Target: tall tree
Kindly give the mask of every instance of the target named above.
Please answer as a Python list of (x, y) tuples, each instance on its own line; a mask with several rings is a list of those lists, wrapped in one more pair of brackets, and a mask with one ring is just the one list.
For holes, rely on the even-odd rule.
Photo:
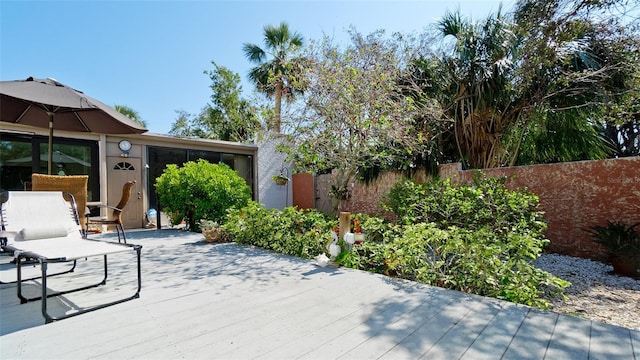
[(275, 100), (275, 113), (273, 121), (267, 126), (278, 134), (281, 130), (281, 115), (282, 97), (292, 99), (295, 93), (304, 90), (304, 71), (306, 59), (298, 55), (303, 45), (303, 38), (299, 33), (290, 31), (288, 25), (284, 22), (277, 26), (268, 25), (264, 27), (264, 49), (257, 45), (248, 43), (243, 44), (244, 54), (250, 62), (258, 65), (249, 71), (249, 78), (257, 87), (260, 92)]
[(256, 112), (249, 102), (242, 97), (242, 88), (240, 84), (240, 76), (227, 68), (212, 62), (213, 70), (204, 71), (204, 74), (208, 75), (211, 81), (210, 89), (212, 89), (211, 102), (205, 106), (196, 117), (183, 111), (178, 111), (178, 118), (174, 123), (170, 134), (239, 142), (246, 142), (252, 139), (256, 131), (260, 126)]
[(175, 110), (178, 117), (174, 122), (169, 132), (169, 134), (177, 136), (192, 137), (197, 137), (204, 138), (205, 136), (202, 130), (198, 128), (194, 125), (197, 121), (195, 116), (183, 110)]
[(126, 116), (140, 125), (144, 127), (147, 127), (146, 121), (142, 119), (137, 111), (130, 107), (125, 105), (115, 105), (114, 107), (116, 111), (117, 111)]
[(242, 98), (242, 88), (240, 84), (240, 76), (227, 68), (212, 62), (215, 70), (205, 71), (211, 81), (210, 89), (212, 89), (211, 102), (205, 110), (205, 115), (199, 118), (199, 123), (200, 127), (208, 130), (211, 137), (226, 141), (245, 142), (252, 139), (255, 132), (260, 126), (255, 109), (250, 105), (248, 101)]
[(516, 5), (514, 18), (524, 39), (521, 50), (524, 55), (520, 74), (524, 84), (530, 89), (536, 89), (538, 102), (523, 141), (522, 150), (517, 159), (517, 164), (595, 159), (623, 155), (630, 146), (620, 143), (628, 133), (624, 131), (637, 128), (640, 94), (638, 83), (640, 76), (640, 36), (637, 17), (629, 16), (627, 11), (638, 8), (637, 3), (625, 0), (605, 1), (577, 0), (521, 0)]
[(451, 120), (450, 132), (445, 132), (443, 137), (451, 139), (458, 151), (457, 157), (469, 167), (481, 168), (511, 165), (518, 163), (565, 161), (607, 157), (609, 149), (602, 131), (604, 110), (632, 89), (631, 81), (624, 86), (620, 80), (634, 68), (623, 54), (632, 52), (614, 43), (629, 38), (616, 21), (603, 22), (596, 19), (592, 11), (600, 6), (612, 6), (613, 1), (523, 0), (518, 3), (514, 17), (503, 15), (500, 11), (490, 15), (482, 22), (474, 22), (461, 16), (459, 12), (449, 13), (438, 23), (438, 30), (444, 39), (444, 51), (427, 57), (415, 63), (415, 72), (422, 77), (422, 88), (440, 104), (445, 120)]
[(409, 48), (399, 39), (386, 39), (382, 30), (365, 37), (351, 30), (351, 45), (343, 49), (334, 44), (327, 38), (310, 48), (310, 55), (315, 61), (309, 73), (310, 80), (308, 90), (305, 94), (306, 106), (300, 115), (301, 119), (297, 131), (291, 135), (290, 143), (295, 145), (289, 149), (293, 155), (297, 170), (320, 173), (331, 169), (335, 171), (331, 192), (338, 201), (349, 198), (350, 184), (363, 176), (360, 169), (386, 165), (397, 158), (397, 152), (401, 150), (406, 154), (423, 152), (427, 142), (427, 136), (414, 131), (414, 119), (423, 111), (413, 99), (404, 95), (399, 83), (409, 54), (404, 52)]
[(502, 137), (512, 125), (519, 122), (527, 104), (518, 94), (512, 83), (514, 76), (514, 57), (518, 41), (513, 26), (500, 11), (487, 17), (484, 21), (475, 23), (461, 16), (460, 11), (447, 13), (438, 24), (442, 36), (453, 38), (449, 49), (440, 56), (438, 67), (444, 68), (443, 79), (437, 79), (439, 85), (434, 95), (438, 98), (444, 113), (453, 122), (452, 135), (461, 159), (464, 159), (468, 166), (475, 168), (484, 168), (502, 165), (509, 150)]

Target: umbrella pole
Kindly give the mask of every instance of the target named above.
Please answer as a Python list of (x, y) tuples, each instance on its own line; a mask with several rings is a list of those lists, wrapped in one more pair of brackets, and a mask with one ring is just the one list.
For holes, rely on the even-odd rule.
[(49, 118), (49, 132), (48, 153), (48, 175), (52, 175), (53, 150), (53, 129), (54, 113), (52, 112), (48, 112)]

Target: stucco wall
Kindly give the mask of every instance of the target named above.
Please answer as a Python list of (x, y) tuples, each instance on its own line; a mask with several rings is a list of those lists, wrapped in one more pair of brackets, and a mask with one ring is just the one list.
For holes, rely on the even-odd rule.
[[(403, 173), (398, 171), (389, 171), (381, 174), (374, 182), (367, 184), (360, 182), (356, 182), (352, 184), (351, 191), (352, 195), (350, 200), (342, 202), (340, 210), (355, 213), (381, 214), (388, 218), (390, 215), (383, 212), (381, 205), (387, 193), (390, 191), (394, 184), (403, 178)], [(417, 182), (423, 182), (427, 176), (422, 172), (420, 172), (412, 179)]]
[[(497, 177), (508, 176), (507, 185), (510, 189), (527, 188), (540, 198), (540, 208), (548, 225), (546, 235), (551, 241), (548, 251), (581, 257), (604, 260), (606, 251), (594, 242), (584, 230), (596, 224), (606, 225), (607, 220), (621, 221), (629, 225), (640, 222), (640, 157), (602, 160), (490, 169), (483, 170), (487, 175)], [(342, 203), (341, 211), (359, 212), (372, 214), (381, 212), (380, 201), (402, 174), (390, 172), (383, 175), (374, 183), (368, 186), (360, 183), (354, 183), (352, 200)], [(441, 178), (450, 178), (455, 182), (469, 182), (473, 175), (473, 170), (463, 171), (459, 164), (445, 164), (439, 168)]]
[[(584, 230), (594, 225), (606, 225), (607, 220), (621, 221), (629, 225), (640, 222), (640, 157), (625, 158), (596, 161), (588, 161), (491, 169), (483, 170), (488, 175), (496, 177), (508, 176), (507, 185), (510, 189), (519, 188), (526, 188), (539, 196), (541, 209), (548, 225), (546, 235), (552, 241), (548, 251), (583, 257), (604, 260), (604, 250), (596, 244)], [(450, 178), (454, 181), (470, 181), (474, 171), (461, 171), (458, 164), (448, 164), (441, 167), (440, 175), (444, 178)]]
[(292, 181), (289, 181), (287, 185), (282, 186), (276, 184), (271, 177), (278, 175), (283, 170), (290, 179), (291, 177), (291, 164), (286, 162), (286, 155), (276, 150), (277, 146), (282, 140), (276, 135), (269, 135), (257, 142), (258, 150), (258, 179), (259, 202), (263, 204), (267, 209), (283, 209), (284, 207), (292, 205)]

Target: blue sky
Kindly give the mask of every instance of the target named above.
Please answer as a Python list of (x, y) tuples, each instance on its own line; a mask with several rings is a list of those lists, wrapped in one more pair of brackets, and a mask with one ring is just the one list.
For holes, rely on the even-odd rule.
[[(318, 39), (327, 34), (341, 43), (347, 42), (346, 30), (350, 25), (365, 35), (381, 28), (391, 32), (417, 33), (434, 23), (449, 10), (459, 9), (477, 21), (498, 8), (501, 2), (496, 0), (350, 1), (61, 1), (24, 1), (0, 0), (0, 80), (16, 80), (33, 76), (39, 78), (50, 77), (79, 90), (109, 105), (126, 105), (137, 111), (153, 133), (167, 133), (177, 117), (176, 110), (198, 113), (207, 103), (211, 94), (209, 77), (202, 72), (213, 69), (211, 60), (239, 74), (243, 80), (243, 89), (248, 99), (253, 89), (245, 76), (253, 65), (244, 58), (241, 47), (245, 42), (262, 45), (263, 26), (287, 22), (291, 30), (299, 32), (306, 39)], [(514, 1), (502, 1), (504, 10), (510, 10)]]

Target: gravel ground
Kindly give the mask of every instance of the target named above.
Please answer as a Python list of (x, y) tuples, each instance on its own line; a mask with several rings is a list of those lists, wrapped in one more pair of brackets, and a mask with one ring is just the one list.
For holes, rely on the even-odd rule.
[(572, 282), (571, 286), (564, 291), (569, 299), (554, 299), (551, 310), (556, 312), (574, 315), (596, 321), (628, 328), (640, 331), (640, 280), (612, 274), (612, 266), (591, 260), (554, 254), (548, 254), (540, 257), (533, 263), (539, 268), (549, 272), (560, 278)]

